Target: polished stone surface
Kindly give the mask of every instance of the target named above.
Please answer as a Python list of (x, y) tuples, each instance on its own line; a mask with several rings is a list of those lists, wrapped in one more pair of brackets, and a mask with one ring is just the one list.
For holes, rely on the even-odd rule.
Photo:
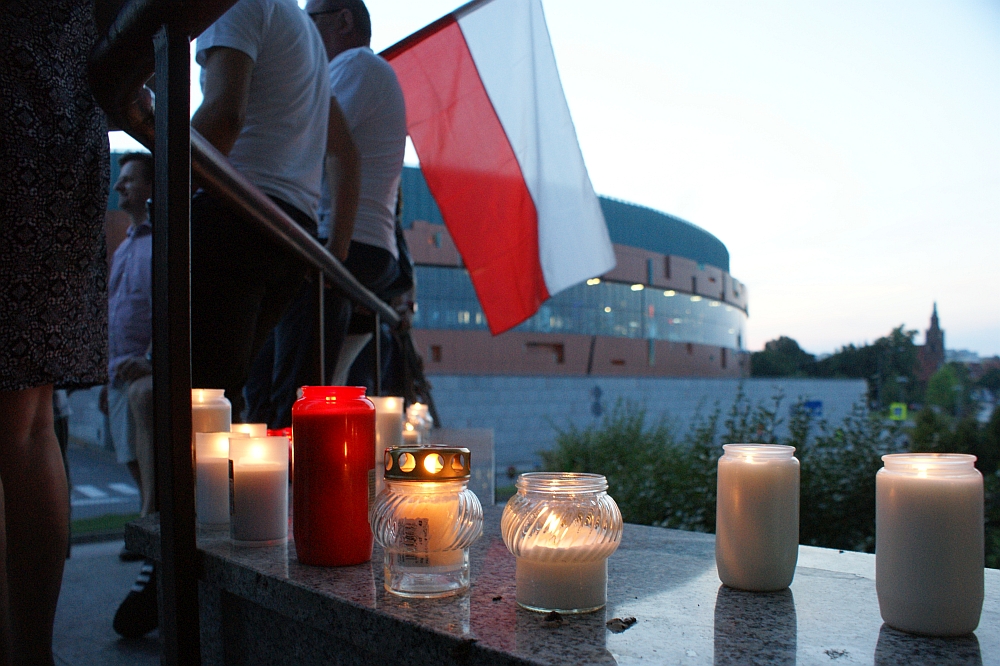
[[(609, 562), (609, 605), (597, 613), (553, 619), (518, 608), (514, 602), (514, 561), (499, 537), (500, 507), (487, 507), (484, 535), (472, 550), (473, 584), (469, 593), (443, 600), (406, 600), (387, 594), (382, 587), (381, 551), (377, 547), (371, 564), (331, 569), (300, 565), (295, 558), (294, 544), (264, 548), (235, 547), (222, 532), (200, 534), (206, 586), (220, 591), (221, 609), (203, 611), (203, 625), (236, 614), (265, 625), (293, 620), (285, 631), (269, 626), (257, 633), (243, 629), (239, 643), (251, 642), (259, 657), (268, 650), (270, 630), (286, 651), (258, 663), (280, 663), (290, 646), (329, 641), (298, 663), (333, 659), (327, 652), (341, 644), (349, 654), (344, 663), (361, 663), (377, 654), (385, 663), (622, 664), (1000, 664), (1000, 570), (986, 570), (986, 601), (976, 634), (960, 639), (932, 639), (909, 636), (883, 626), (876, 599), (873, 555), (802, 546), (795, 578), (790, 590), (771, 594), (746, 593), (721, 586), (714, 565), (714, 536), (626, 524), (622, 545)], [(127, 543), (150, 554), (158, 552), (158, 526), (149, 519), (128, 529)], [(636, 617), (636, 623), (618, 634), (605, 627), (608, 619)], [(245, 663), (220, 657), (205, 663)], [(230, 628), (219, 635), (236, 636)]]

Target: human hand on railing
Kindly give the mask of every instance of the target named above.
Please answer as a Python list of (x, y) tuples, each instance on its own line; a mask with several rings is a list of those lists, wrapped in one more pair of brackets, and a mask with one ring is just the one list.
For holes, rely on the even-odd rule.
[(349, 253), (350, 241), (350, 236), (345, 239), (341, 238), (337, 238), (337, 234), (336, 234), (327, 241), (326, 247), (331, 254), (341, 262), (345, 262)]
[(105, 415), (109, 415), (108, 390), (107, 385), (103, 385), (100, 390), (98, 401), (98, 407), (100, 412)]
[(144, 357), (138, 356), (128, 358), (121, 362), (116, 370), (116, 376), (127, 382), (131, 382), (148, 375), (152, 374), (151, 362)]

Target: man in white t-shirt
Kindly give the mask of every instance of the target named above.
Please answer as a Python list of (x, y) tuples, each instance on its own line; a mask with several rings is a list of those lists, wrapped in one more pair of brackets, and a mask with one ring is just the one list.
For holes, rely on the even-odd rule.
[[(196, 60), (202, 66), (201, 83), (205, 99), (192, 119), (192, 126), (225, 155), (236, 168), (306, 230), (315, 235), (329, 127), (329, 89), (326, 52), (315, 25), (293, 0), (240, 0), (197, 38)], [(304, 281), (307, 266), (269, 236), (206, 192), (198, 191), (192, 201), (192, 381), (194, 386), (225, 389), (236, 417), (242, 412), (242, 389), (252, 359)]]
[[(371, 29), (370, 15), (362, 0), (308, 0), (306, 10), (318, 27), (329, 59), (331, 145), (341, 147), (336, 156), (326, 160), (325, 182), (319, 214), (319, 236), (334, 253), (347, 246), (346, 267), (362, 284), (387, 301), (400, 280), (395, 229), (395, 214), (405, 145), (406, 121), (402, 90), (390, 65), (370, 49)], [(274, 428), (290, 426), (290, 411), (297, 387), (312, 382), (315, 323), (313, 288), (306, 288), (286, 314), (255, 363), (247, 387), (248, 419), (265, 421)], [(325, 310), (327, 368), (332, 371), (340, 355), (353, 355), (357, 352), (341, 352), (352, 314), (351, 301), (333, 292), (328, 292)], [(356, 173), (361, 176), (356, 211), (351, 206), (354, 194), (339, 183), (351, 182)], [(372, 323), (361, 323), (362, 331), (371, 332)], [(349, 367), (351, 358), (341, 358), (341, 365)]]

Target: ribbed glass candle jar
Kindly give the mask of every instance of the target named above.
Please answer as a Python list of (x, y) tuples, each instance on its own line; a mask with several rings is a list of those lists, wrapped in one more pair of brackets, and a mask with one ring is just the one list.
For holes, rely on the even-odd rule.
[(516, 602), (524, 608), (542, 612), (585, 613), (602, 608), (607, 602), (607, 558), (615, 552), (621, 540), (623, 523), (619, 508), (606, 491), (608, 486), (606, 478), (598, 474), (537, 472), (521, 474), (516, 483), (517, 492), (507, 503), (501, 521), (502, 539), (516, 559)]
[(372, 508), (370, 519), (375, 538), (384, 550), (385, 590), (401, 596), (420, 598), (444, 597), (460, 593), (470, 586), (469, 548), (482, 533), (483, 513), (479, 500), (468, 487), (471, 465), (469, 449), (460, 448), (430, 447), (395, 447), (384, 452), (385, 485)]
[(979, 624), (984, 597), (984, 496), (982, 475), (974, 466), (976, 456), (961, 454), (895, 454), (883, 456), (884, 466), (876, 475), (876, 588), (882, 617), (889, 626), (906, 632), (929, 635), (953, 636), (971, 633)]

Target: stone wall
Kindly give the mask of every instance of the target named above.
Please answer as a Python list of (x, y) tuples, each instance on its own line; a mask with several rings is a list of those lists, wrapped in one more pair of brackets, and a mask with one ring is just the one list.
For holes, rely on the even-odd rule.
[[(718, 404), (724, 412), (732, 405), (741, 381), (733, 379), (574, 377), (531, 377), (435, 375), (430, 377), (435, 401), (443, 426), (451, 428), (491, 428), (494, 432), (496, 469), (501, 484), (508, 483), (503, 477), (508, 467), (513, 466), (522, 471), (533, 469), (540, 461), (537, 452), (553, 446), (557, 427), (566, 427), (570, 422), (582, 427), (596, 423), (621, 399), (645, 405), (651, 422), (665, 415), (678, 434), (684, 434), (698, 410), (707, 413)], [(748, 379), (742, 381), (743, 389), (752, 403), (766, 402), (780, 390), (785, 396), (780, 416), (787, 421), (788, 407), (801, 397), (813, 402), (812, 410), (832, 423), (841, 421), (856, 403), (865, 401), (868, 386), (864, 380), (767, 379)]]

